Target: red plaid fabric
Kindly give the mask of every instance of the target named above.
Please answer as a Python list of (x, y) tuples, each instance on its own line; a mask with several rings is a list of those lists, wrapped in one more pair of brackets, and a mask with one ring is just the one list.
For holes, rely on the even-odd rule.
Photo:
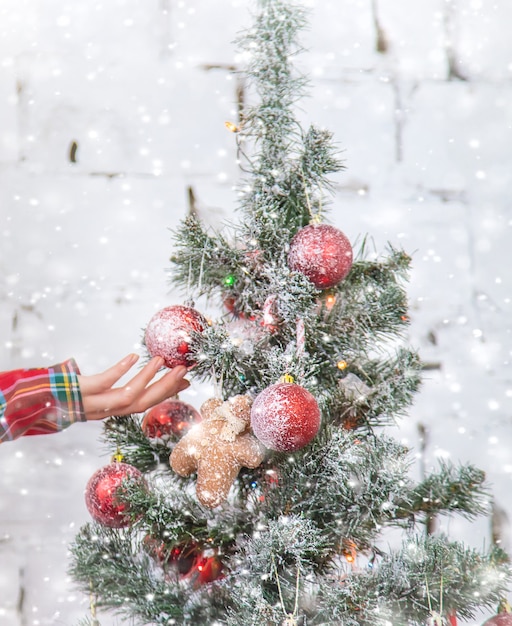
[(72, 358), (62, 363), (47, 368), (21, 369), (0, 373), (0, 442), (12, 440), (25, 435), (45, 434), (57, 432), (67, 427), (75, 421), (86, 421), (77, 376), (80, 373), (76, 363)]

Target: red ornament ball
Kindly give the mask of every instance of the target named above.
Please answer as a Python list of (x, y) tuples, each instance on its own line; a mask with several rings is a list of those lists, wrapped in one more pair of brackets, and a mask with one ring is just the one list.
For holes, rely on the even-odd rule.
[(308, 391), (299, 385), (292, 383), (277, 383), (264, 390), (255, 398), (251, 411), (251, 426), (256, 437), (268, 448), (278, 451), (292, 451), (300, 449), (310, 443), (314, 438), (319, 430), (321, 417), (320, 410), (314, 396)]
[(188, 580), (194, 589), (197, 589), (206, 584), (210, 583), (223, 577), (223, 569), (222, 562), (219, 557), (215, 555), (211, 556), (200, 554), (196, 558), (192, 567), (189, 572), (184, 578)]
[(335, 227), (325, 224), (310, 224), (297, 232), (290, 242), (287, 262), (289, 269), (302, 273), (319, 289), (323, 290), (334, 286), (341, 282), (347, 275), (352, 267), (353, 255), (352, 247), (346, 235)]
[(171, 552), (171, 562), (175, 567), (177, 572), (182, 576), (187, 575), (195, 565), (198, 559), (199, 549), (194, 543), (189, 545), (185, 545), (173, 548)]
[(207, 322), (204, 316), (193, 308), (181, 305), (173, 305), (158, 311), (151, 319), (146, 327), (144, 342), (151, 356), (161, 356), (164, 360), (167, 367), (172, 368), (178, 365), (190, 366), (194, 364), (190, 356), (190, 345), (193, 332), (203, 332), (207, 326)]
[(200, 551), (196, 544), (186, 544), (175, 546), (170, 550), (163, 541), (148, 534), (144, 538), (142, 544), (146, 552), (162, 566), (171, 566), (182, 576), (188, 574), (196, 562)]
[(201, 415), (193, 406), (176, 399), (168, 399), (156, 405), (147, 411), (143, 418), (142, 427), (144, 434), (149, 438), (157, 438), (168, 437), (174, 435), (182, 435), (188, 431), (194, 423), (201, 421)]
[(94, 520), (105, 526), (116, 528), (129, 526), (132, 522), (127, 504), (117, 500), (117, 491), (125, 480), (132, 479), (139, 481), (145, 485), (145, 481), (140, 471), (131, 465), (120, 462), (113, 462), (95, 472), (88, 482), (85, 491), (85, 500), (88, 511)]
[(512, 626), (512, 613), (506, 612), (501, 612), (484, 622), (483, 626)]

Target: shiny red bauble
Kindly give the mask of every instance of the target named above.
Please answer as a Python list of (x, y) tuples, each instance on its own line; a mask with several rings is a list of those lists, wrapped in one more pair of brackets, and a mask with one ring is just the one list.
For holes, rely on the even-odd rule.
[(201, 415), (193, 406), (176, 399), (168, 399), (154, 406), (145, 413), (142, 424), (142, 429), (145, 435), (149, 438), (163, 438), (175, 435), (181, 436), (187, 432), (193, 424), (201, 421)]
[(168, 570), (172, 568), (181, 580), (186, 580), (195, 589), (223, 577), (223, 565), (221, 559), (215, 554), (209, 554), (210, 551), (203, 552), (195, 543), (174, 546), (170, 551), (161, 540), (146, 535), (142, 542), (145, 550), (155, 561)]
[(203, 585), (213, 582), (223, 577), (223, 569), (222, 562), (219, 557), (215, 555), (211, 556), (206, 556), (203, 554), (199, 554), (188, 574), (184, 578), (190, 582), (194, 589), (197, 589)]
[(484, 622), (483, 626), (512, 626), (512, 613), (502, 612), (492, 617)]
[(190, 346), (194, 332), (202, 332), (207, 326), (207, 321), (205, 317), (193, 308), (182, 305), (173, 305), (158, 311), (150, 320), (145, 331), (144, 342), (151, 356), (161, 356), (164, 360), (167, 367), (172, 368), (178, 365), (190, 366), (194, 364), (190, 354)]
[(352, 247), (346, 235), (335, 227), (325, 224), (310, 224), (297, 232), (290, 243), (287, 261), (289, 269), (302, 273), (319, 289), (323, 290), (334, 286), (341, 282), (347, 275), (352, 267), (353, 255)]
[(307, 445), (315, 438), (320, 426), (321, 416), (319, 407), (313, 395), (304, 388), (299, 385), (291, 383), (277, 383), (265, 389), (255, 399), (251, 411), (251, 426), (256, 437), (268, 448), (278, 451), (292, 451), (297, 450)]
[(113, 462), (95, 472), (88, 482), (85, 491), (85, 503), (90, 514), (94, 520), (107, 527), (118, 528), (129, 526), (132, 522), (132, 518), (129, 513), (129, 505), (118, 500), (118, 491), (124, 481), (129, 479), (138, 481), (142, 484), (146, 484), (141, 472), (131, 465), (120, 462)]

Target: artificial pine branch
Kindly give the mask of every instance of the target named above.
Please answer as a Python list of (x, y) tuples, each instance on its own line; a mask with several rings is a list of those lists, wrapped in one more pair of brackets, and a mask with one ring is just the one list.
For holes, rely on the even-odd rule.
[(417, 485), (412, 495), (413, 505), (414, 510), (422, 511), (432, 515), (439, 513), (457, 512), (470, 519), (489, 512), (489, 489), (485, 482), (485, 473), (471, 465), (464, 465), (458, 468), (452, 465), (442, 461), (438, 472), (432, 473)]
[(241, 252), (231, 247), (227, 241), (219, 234), (210, 235), (195, 216), (191, 215), (184, 219), (174, 236), (175, 250), (171, 260), (174, 264), (173, 272), (171, 276), (173, 284), (190, 289), (194, 286), (198, 295), (208, 294), (216, 290), (230, 272), (236, 272), (241, 260)]

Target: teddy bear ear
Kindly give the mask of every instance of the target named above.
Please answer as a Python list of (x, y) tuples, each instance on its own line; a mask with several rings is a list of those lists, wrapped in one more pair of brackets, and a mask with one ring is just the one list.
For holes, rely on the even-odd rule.
[(202, 416), (205, 420), (211, 417), (214, 411), (223, 404), (223, 400), (219, 398), (210, 398), (201, 405), (200, 412)]
[(247, 395), (238, 395), (233, 397), (229, 401), (229, 405), (231, 410), (236, 417), (245, 420), (243, 421), (250, 422), (250, 417), (251, 407), (253, 402), (251, 397)]

